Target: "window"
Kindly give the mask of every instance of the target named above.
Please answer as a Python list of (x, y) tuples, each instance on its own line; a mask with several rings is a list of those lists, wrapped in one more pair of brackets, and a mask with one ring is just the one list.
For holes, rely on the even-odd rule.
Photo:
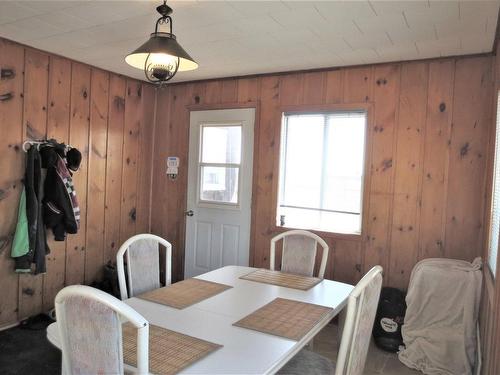
[(282, 128), (280, 168), (280, 183), (277, 214), (277, 225), (294, 228), (309, 229), (340, 233), (361, 233), (361, 219), (366, 118), (366, 112), (334, 112), (336, 113), (302, 114), (284, 114)]
[(200, 174), (201, 178), (199, 199), (201, 202), (218, 203), (237, 205), (239, 202), (238, 187), (241, 158), (241, 125), (202, 125), (201, 130)]
[(493, 182), (492, 191), (491, 213), (490, 220), (489, 237), (488, 252), (488, 261), (489, 267), (494, 277), (496, 274), (497, 258), (500, 229), (500, 162), (499, 158), (500, 150), (500, 128), (499, 124), (500, 118), (500, 94), (497, 100), (497, 109), (496, 132), (495, 144), (494, 165), (492, 184)]

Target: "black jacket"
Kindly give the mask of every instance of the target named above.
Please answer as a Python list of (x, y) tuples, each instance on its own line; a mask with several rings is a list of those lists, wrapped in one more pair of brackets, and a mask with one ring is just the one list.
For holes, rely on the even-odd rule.
[(45, 179), (43, 204), (44, 208), (44, 218), (45, 226), (52, 229), (56, 241), (64, 241), (66, 237), (66, 233), (75, 234), (79, 230), (80, 212), (72, 180), (72, 176), (67, 167), (64, 155), (64, 150), (59, 145), (55, 147), (45, 147), (41, 150), (44, 165), (47, 169), (47, 174)]
[(49, 253), (49, 248), (46, 242), (46, 233), (43, 225), (42, 208), (42, 178), (41, 169), (42, 165), (41, 156), (36, 147), (30, 147), (27, 153), (26, 168), (24, 180), (26, 195), (26, 212), (28, 223), (29, 251), (26, 255), (20, 257), (14, 258), (16, 263), (16, 269), (30, 269), (32, 263), (35, 263), (35, 274), (46, 272), (45, 255)]

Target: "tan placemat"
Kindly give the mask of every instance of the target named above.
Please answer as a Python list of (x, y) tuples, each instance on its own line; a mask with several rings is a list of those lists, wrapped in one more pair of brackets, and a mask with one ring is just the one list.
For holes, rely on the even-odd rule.
[[(167, 374), (175, 374), (214, 351), (222, 347), (222, 345), (217, 344), (189, 336), (154, 325), (149, 325), (149, 372), (160, 375)], [(134, 367), (137, 367), (137, 330), (131, 323), (126, 323), (122, 325), (123, 351), (124, 362)]]
[(156, 289), (136, 296), (138, 298), (165, 305), (179, 309), (183, 309), (187, 307), (220, 293), (232, 287), (232, 286), (217, 283), (199, 279), (191, 278), (171, 285), (166, 287)]
[(310, 289), (322, 281), (322, 279), (314, 277), (310, 277), (286, 273), (278, 271), (273, 271), (265, 269), (260, 269), (240, 277), (242, 279), (263, 283), (286, 287), (305, 291)]
[(303, 337), (322, 319), (333, 309), (328, 307), (307, 303), (281, 298), (276, 298), (271, 302), (232, 325), (287, 338), (298, 341)]

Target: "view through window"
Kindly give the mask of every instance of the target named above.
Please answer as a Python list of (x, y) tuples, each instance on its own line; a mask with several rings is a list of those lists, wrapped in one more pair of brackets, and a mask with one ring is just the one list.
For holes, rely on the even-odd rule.
[(500, 162), (499, 158), (500, 150), (500, 129), (499, 125), (500, 107), (500, 95), (498, 95), (497, 102), (497, 110), (496, 131), (495, 146), (494, 165), (492, 193), (491, 212), (489, 234), (488, 259), (489, 267), (494, 277), (496, 274), (498, 245), (500, 230)]
[(312, 229), (330, 232), (361, 234), (361, 219), (366, 119), (366, 112), (344, 112), (309, 114), (284, 114), (283, 119), (281, 142), (280, 175), (280, 184), (277, 215), (277, 225), (291, 228)]
[(238, 204), (238, 187), (241, 158), (241, 125), (202, 125), (201, 132), (200, 175), (201, 179), (199, 200), (204, 202), (231, 204)]

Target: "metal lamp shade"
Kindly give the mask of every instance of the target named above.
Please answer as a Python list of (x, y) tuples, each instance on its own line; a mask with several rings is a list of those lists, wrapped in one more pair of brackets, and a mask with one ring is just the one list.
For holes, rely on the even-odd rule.
[(161, 32), (151, 33), (150, 39), (145, 43), (128, 55), (126, 56), (125, 61), (132, 66), (139, 69), (144, 69), (146, 60), (156, 55), (160, 58), (179, 58), (179, 64), (178, 71), (187, 71), (196, 69), (198, 65), (194, 60), (178, 43), (174, 34)]

